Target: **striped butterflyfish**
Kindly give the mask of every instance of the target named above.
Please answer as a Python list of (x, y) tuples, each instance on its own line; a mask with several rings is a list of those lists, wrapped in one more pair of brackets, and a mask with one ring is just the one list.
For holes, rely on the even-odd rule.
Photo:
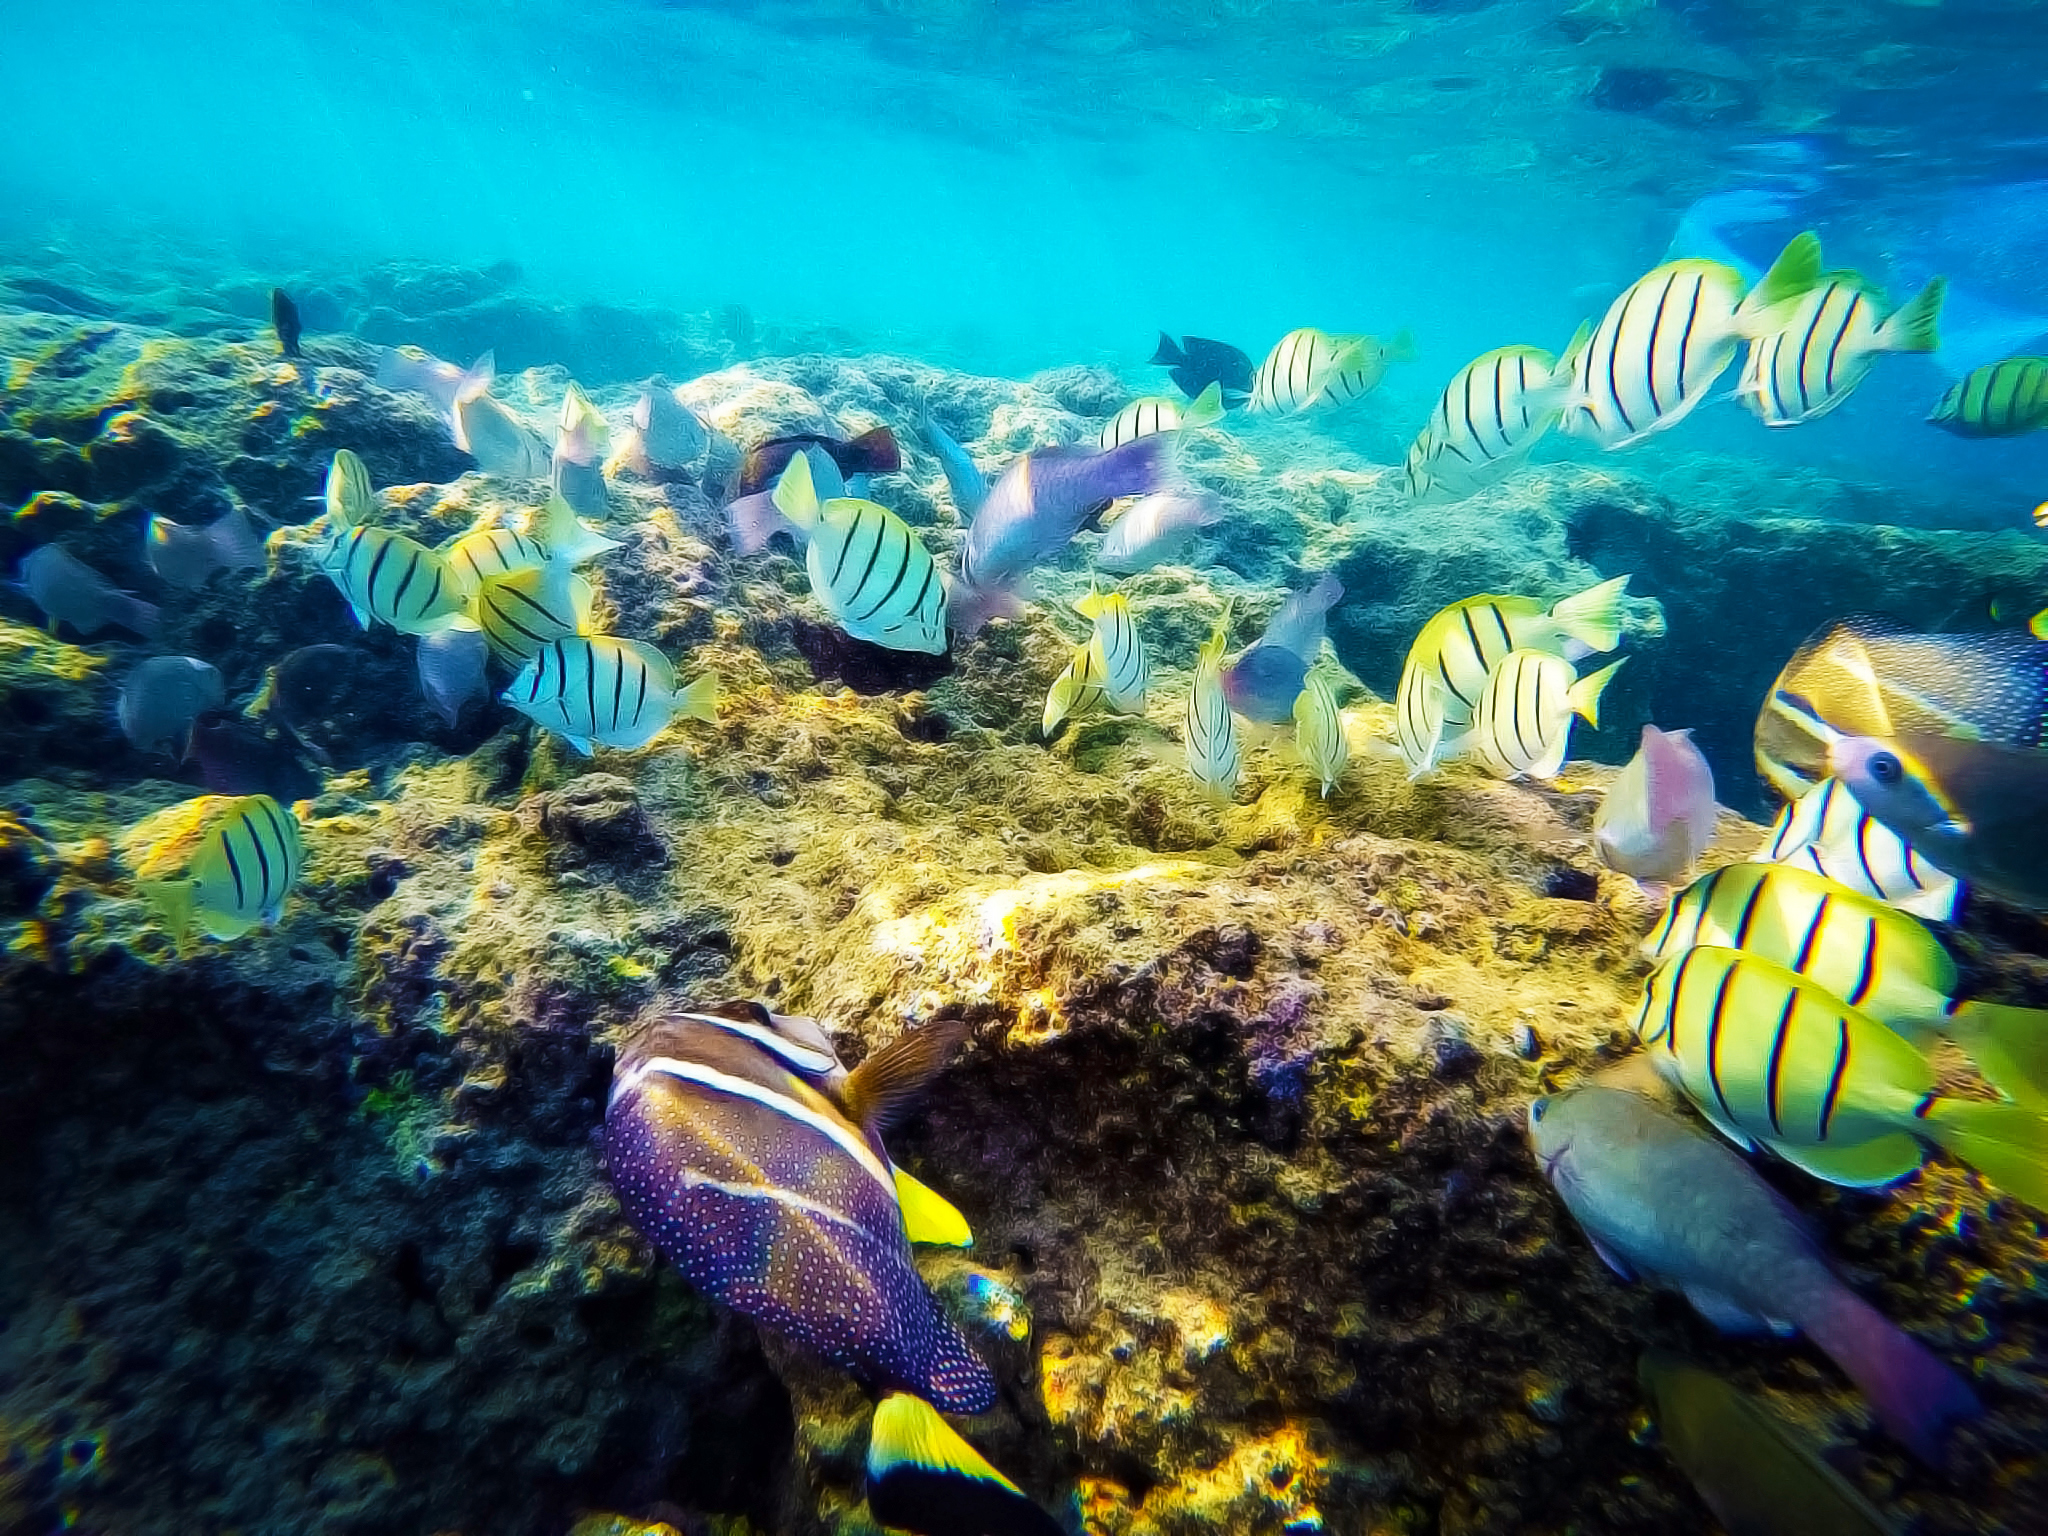
[(1541, 781), (1554, 778), (1564, 765), (1574, 715), (1597, 727), (1599, 698), (1626, 657), (1581, 678), (1569, 661), (1551, 652), (1516, 650), (1501, 659), (1489, 675), (1471, 727), (1460, 748), (1474, 753), (1495, 776), (1506, 779), (1525, 777)]
[(1539, 599), (1486, 594), (1466, 599), (1440, 610), (1422, 628), (1407, 654), (1398, 692), (1397, 737), (1412, 778), (1432, 770), (1449, 744), (1470, 726), (1492, 667), (1513, 650), (1548, 651), (1571, 658), (1612, 650), (1620, 641), (1623, 600), (1629, 578), (1624, 574), (1546, 607)]
[(1042, 720), (1042, 732), (1049, 737), (1064, 718), (1105, 701), (1119, 713), (1143, 713), (1150, 675), (1148, 652), (1122, 593), (1092, 591), (1074, 603), (1077, 613), (1093, 622), (1090, 639), (1080, 644), (1048, 692)]
[(1170, 396), (1147, 396), (1134, 400), (1117, 412), (1100, 431), (1097, 442), (1100, 448), (1109, 449), (1144, 436), (1186, 428), (1200, 428), (1221, 420), (1225, 413), (1219, 384), (1211, 383), (1196, 399), (1185, 405)]
[(1292, 331), (1276, 343), (1258, 369), (1247, 410), (1256, 415), (1293, 414), (1320, 405), (1342, 405), (1376, 388), (1389, 363), (1413, 357), (1413, 343), (1405, 331), (1388, 343), (1367, 335), (1333, 335), (1311, 326)]
[(294, 813), (266, 794), (233, 797), (209, 795), (187, 800), (148, 819), (131, 833), (132, 863), (139, 884), (175, 940), (181, 945), (194, 928), (218, 939), (233, 939), (260, 925), (275, 923), (306, 862), (301, 833)]
[(1571, 363), (1590, 332), (1584, 327), (1561, 363), (1547, 350), (1530, 346), (1511, 346), (1490, 351), (1461, 368), (1445, 388), (1430, 419), (1410, 449), (1403, 472), (1411, 499), (1463, 499), (1513, 471), (1557, 420), (1572, 377)]
[(881, 1391), (905, 1390), (948, 1412), (981, 1413), (997, 1399), (994, 1377), (918, 1276), (909, 1247), (933, 1224), (947, 1242), (972, 1241), (957, 1211), (891, 1164), (880, 1135), (961, 1044), (963, 1025), (940, 1023), (907, 1030), (848, 1075), (816, 1021), (777, 1015), (756, 1003), (730, 1002), (662, 1014), (637, 1027), (621, 1045), (606, 1116), (609, 1173), (627, 1219), (698, 1289)]
[(1939, 1096), (1934, 1068), (1922, 1052), (1893, 1030), (1800, 974), (1757, 955), (1700, 945), (1667, 960), (1650, 978), (1635, 1026), (1658, 1071), (1685, 1093), (1715, 1127), (1741, 1147), (1762, 1144), (1824, 1181), (1856, 1187), (1883, 1186), (1914, 1172), (1924, 1159), (1924, 1142), (1937, 1145), (2013, 1195), (2048, 1210), (2048, 1119), (2020, 1104)]
[(521, 667), (553, 641), (592, 632), (594, 593), (588, 581), (559, 561), (515, 570), (483, 579), (468, 607), (468, 618), (482, 631), (494, 655), (511, 666)]
[(1325, 799), (1341, 778), (1349, 762), (1349, 745), (1335, 696), (1327, 680), (1318, 672), (1311, 670), (1293, 707), (1293, 747), (1300, 760), (1320, 782), (1321, 794)]
[(1560, 429), (1610, 449), (1625, 447), (1676, 424), (1705, 400), (1744, 339), (1764, 334), (1782, 320), (1782, 306), (1813, 288), (1820, 281), (1818, 238), (1809, 232), (1793, 239), (1755, 288), (1745, 296), (1741, 274), (1729, 265), (1689, 258), (1661, 265), (1635, 282), (1615, 300), (1575, 359), (1572, 384), (1565, 398)]
[(1698, 945), (1740, 950), (1781, 964), (1920, 1045), (1936, 1032), (1955, 1040), (1995, 1086), (2037, 1107), (2048, 1108), (2048, 1011), (1958, 999), (1959, 979), (1954, 959), (1933, 932), (1913, 916), (1796, 866), (1748, 863), (1724, 867), (1699, 879), (1678, 896), (1642, 947), (1647, 957), (1664, 962)]
[(1943, 394), (1927, 421), (1965, 439), (2017, 436), (2048, 427), (2048, 357), (2019, 355), (1972, 370)]
[(849, 636), (891, 649), (943, 655), (947, 647), (946, 624), (947, 587), (920, 536), (894, 513), (876, 503), (856, 498), (817, 499), (808, 456), (792, 455), (773, 491), (774, 506), (806, 536), (805, 560), (813, 594)]
[(1881, 298), (1858, 273), (1827, 274), (1818, 285), (1784, 306), (1777, 326), (1750, 341), (1737, 394), (1767, 426), (1790, 426), (1815, 419), (1834, 409), (1859, 385), (1882, 352), (1932, 352), (1938, 348), (1937, 320), (1947, 285), (1935, 277), (1915, 297), (1888, 315), (1880, 314)]
[(1847, 788), (1831, 777), (1823, 779), (1782, 810), (1751, 861), (1778, 864), (1811, 872), (1859, 896), (1871, 898), (1925, 919), (1953, 921), (1962, 891), (1956, 880), (1923, 857), (1900, 837), (1868, 814)]
[(928, 1403), (903, 1392), (886, 1395), (874, 1412), (866, 1464), (867, 1496), (870, 1516), (880, 1526), (924, 1536), (1060, 1536), (1064, 1528), (946, 1424)]
[(680, 690), (671, 664), (661, 652), (646, 643), (602, 635), (560, 637), (537, 650), (500, 697), (540, 725), (559, 734), (586, 757), (598, 745), (621, 749), (638, 748), (653, 739), (675, 715), (715, 722), (718, 675), (708, 672)]
[(1185, 708), (1183, 740), (1187, 767), (1206, 794), (1224, 802), (1232, 797), (1242, 772), (1242, 752), (1234, 720), (1222, 684), (1222, 660), (1227, 643), (1229, 610), (1227, 606), (1214, 631), (1200, 648)]

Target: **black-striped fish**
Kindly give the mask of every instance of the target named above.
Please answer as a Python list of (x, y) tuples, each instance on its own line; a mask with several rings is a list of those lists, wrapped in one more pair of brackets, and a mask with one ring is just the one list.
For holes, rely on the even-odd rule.
[(891, 649), (942, 655), (946, 649), (947, 586), (919, 535), (894, 513), (871, 501), (843, 497), (821, 503), (815, 493), (809, 457), (799, 452), (791, 457), (773, 492), (774, 504), (807, 538), (805, 558), (813, 594), (848, 635)]
[(515, 667), (522, 666), (555, 640), (592, 633), (595, 595), (589, 582), (559, 561), (487, 577), (480, 583), (467, 608), (468, 619), (482, 632), (494, 656)]
[(1410, 449), (1403, 471), (1411, 499), (1463, 499), (1513, 471), (1557, 420), (1572, 379), (1571, 361), (1590, 333), (1583, 327), (1561, 363), (1547, 350), (1529, 346), (1511, 346), (1490, 351), (1461, 368), (1443, 391), (1436, 409)]
[(879, 1526), (923, 1536), (1061, 1536), (1064, 1528), (959, 1436), (923, 1400), (899, 1392), (885, 1397), (874, 1413), (866, 1465), (869, 1514)]
[(901, 1190), (915, 1189), (920, 1210), (942, 1210), (949, 1241), (965, 1235), (965, 1224), (939, 1197), (893, 1167), (879, 1135), (959, 1047), (962, 1026), (938, 1023), (906, 1031), (848, 1076), (816, 1021), (775, 1015), (756, 1003), (730, 1002), (666, 1014), (638, 1027), (620, 1047), (606, 1116), (609, 1172), (627, 1218), (704, 1294), (752, 1318), (876, 1389), (908, 1391), (948, 1412), (975, 1413), (993, 1406), (997, 1387), (988, 1368), (923, 1283), (912, 1261), (910, 1243), (922, 1235), (907, 1215)]
[(1885, 1186), (1917, 1170), (1924, 1158), (1924, 1142), (1938, 1145), (2013, 1195), (2048, 1210), (2048, 1119), (2018, 1104), (1945, 1098), (1935, 1093), (1936, 1073), (1924, 1054), (1893, 1030), (1782, 965), (1734, 950), (1701, 945), (1662, 964), (1651, 978), (1635, 1025), (1659, 1072), (1685, 1093), (1715, 1127), (1741, 1147), (1762, 1144), (1824, 1181), (1855, 1187)]
[(159, 814), (137, 831), (148, 839), (133, 862), (138, 882), (176, 942), (182, 945), (194, 927), (216, 939), (234, 939), (261, 925), (276, 923), (306, 861), (299, 826), (293, 814), (268, 795), (235, 796), (202, 795)]
[(1340, 405), (1367, 393), (1378, 384), (1388, 364), (1413, 356), (1412, 342), (1404, 331), (1389, 344), (1365, 335), (1333, 335), (1311, 326), (1290, 332), (1274, 346), (1258, 369), (1247, 410), (1256, 415), (1299, 413), (1319, 405)]
[(1094, 623), (1090, 638), (1081, 645), (1049, 690), (1041, 729), (1048, 737), (1062, 720), (1101, 699), (1119, 713), (1142, 714), (1150, 679), (1149, 654), (1122, 593), (1093, 591), (1074, 603), (1075, 611)]
[(1242, 753), (1234, 720), (1222, 684), (1222, 662), (1227, 643), (1229, 612), (1227, 606), (1214, 631), (1200, 648), (1185, 709), (1183, 738), (1187, 767), (1208, 796), (1223, 802), (1231, 799), (1242, 772)]
[(1994, 1085), (2037, 1108), (2047, 1108), (2048, 1011), (1958, 999), (1958, 972), (1953, 958), (1931, 931), (1915, 917), (1803, 869), (1777, 864), (1748, 863), (1724, 867), (1701, 878), (1679, 895), (1642, 947), (1647, 957), (1664, 962), (1700, 945), (1740, 950), (1782, 965), (1920, 1045), (1939, 1032), (1956, 1041)]
[(1541, 781), (1554, 778), (1564, 765), (1574, 715), (1597, 727), (1599, 697), (1625, 660), (1614, 662), (1581, 679), (1570, 662), (1553, 653), (1521, 650), (1511, 652), (1495, 666), (1482, 693), (1472, 726), (1459, 750), (1474, 752), (1494, 775), (1506, 779), (1525, 777)]
[(2048, 427), (2048, 357), (2019, 355), (1971, 371), (1944, 393), (1927, 420), (1955, 435), (1967, 438), (2013, 437)]
[(1483, 689), (1494, 666), (1512, 650), (1548, 651), (1571, 658), (1612, 650), (1620, 641), (1623, 601), (1629, 577), (1614, 578), (1546, 607), (1539, 599), (1486, 594), (1462, 600), (1439, 611), (1423, 626), (1407, 655), (1398, 691), (1397, 736), (1411, 779), (1432, 770), (1442, 758), (1446, 747), (1470, 728)]
[(1773, 312), (1820, 282), (1820, 242), (1810, 231), (1792, 240), (1754, 290), (1745, 295), (1740, 272), (1710, 260), (1687, 259), (1666, 263), (1637, 280), (1612, 304), (1577, 357), (1560, 424), (1563, 431), (1617, 450), (1676, 424), (1704, 400), (1735, 355), (1741, 341), (1768, 332), (1780, 317)]
[(462, 621), (468, 591), (440, 555), (410, 537), (379, 528), (360, 526), (331, 529), (312, 546), (316, 563), (340, 591), (359, 624), (367, 630), (375, 619), (405, 634), (430, 634)]
[(1737, 394), (1767, 426), (1790, 426), (1815, 419), (1834, 409), (1857, 387), (1883, 352), (1933, 352), (1939, 345), (1937, 322), (1946, 287), (1944, 279), (1934, 277), (1917, 296), (1887, 316), (1880, 317), (1881, 296), (1857, 273), (1828, 274), (1820, 284), (1784, 307), (1781, 322), (1772, 330), (1751, 340)]
[(1325, 800), (1342, 776), (1349, 762), (1349, 745), (1334, 693), (1322, 674), (1311, 670), (1293, 708), (1293, 746), (1301, 761), (1318, 779)]
[(1212, 383), (1193, 401), (1185, 405), (1172, 397), (1148, 396), (1132, 401), (1116, 413), (1098, 434), (1098, 447), (1109, 449), (1143, 436), (1186, 428), (1204, 427), (1222, 419), (1225, 409), (1222, 403), (1220, 385)]
[(494, 525), (459, 536), (441, 547), (440, 551), (449, 568), (468, 592), (475, 592), (488, 578), (539, 568), (547, 563), (550, 552), (537, 540), (506, 526)]
[(718, 675), (708, 672), (680, 690), (671, 664), (659, 650), (642, 642), (596, 635), (561, 637), (538, 649), (500, 697), (540, 725), (559, 734), (582, 755), (591, 755), (596, 744), (619, 749), (635, 749), (653, 739), (676, 714), (715, 723)]
[(1881, 901), (1913, 915), (1941, 922), (1953, 921), (1962, 890), (1956, 880), (1921, 856), (1895, 833), (1867, 813), (1849, 790), (1832, 778), (1825, 778), (1783, 809), (1751, 860), (1810, 871), (1858, 895)]

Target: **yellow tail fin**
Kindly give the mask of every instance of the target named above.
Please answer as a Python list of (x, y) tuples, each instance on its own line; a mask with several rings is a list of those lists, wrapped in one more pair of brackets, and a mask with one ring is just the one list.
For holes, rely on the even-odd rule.
[(716, 722), (720, 680), (717, 672), (706, 672), (676, 694), (674, 699), (675, 711), (679, 715), (712, 723)]
[(2048, 1010), (1969, 1001), (1958, 1008), (1940, 1027), (1969, 1057), (1986, 1080), (2018, 1104), (2048, 1114)]
[(1574, 711), (1594, 727), (1598, 727), (1598, 707), (1600, 698), (1616, 672), (1627, 662), (1626, 656), (1591, 674), (1577, 680), (1566, 695)]
[(1928, 1134), (1943, 1148), (2001, 1190), (2044, 1212), (2048, 1212), (2048, 1118), (2019, 1104), (1983, 1101), (1941, 1100), (1923, 1118)]
[(1222, 403), (1220, 382), (1211, 382), (1181, 414), (1181, 428), (1197, 428), (1210, 425), (1222, 419), (1226, 411)]
[(1902, 352), (1933, 352), (1939, 349), (1938, 321), (1946, 290), (1946, 279), (1937, 275), (1916, 295), (1886, 320), (1880, 328), (1879, 339), (1887, 350)]

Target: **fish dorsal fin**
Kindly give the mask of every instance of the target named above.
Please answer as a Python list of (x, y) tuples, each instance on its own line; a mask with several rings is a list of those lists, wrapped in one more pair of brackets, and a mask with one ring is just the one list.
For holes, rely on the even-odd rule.
[(950, 1019), (907, 1030), (865, 1060), (850, 1076), (842, 1091), (842, 1106), (849, 1119), (866, 1130), (881, 1133), (903, 1116), (928, 1084), (949, 1062), (967, 1035), (966, 1024)]
[(1738, 314), (1751, 322), (1742, 329), (1742, 334), (1753, 336), (1768, 333), (1772, 326), (1767, 317), (1772, 310), (1802, 296), (1822, 283), (1822, 249), (1818, 234), (1809, 229), (1789, 241), (1773, 264), (1739, 306)]
[(963, 1215), (939, 1194), (893, 1163), (892, 1171), (906, 1236), (912, 1243), (962, 1248), (971, 1247), (974, 1241), (971, 1228)]
[(1553, 380), (1560, 385), (1568, 384), (1575, 370), (1580, 357), (1591, 338), (1593, 329), (1591, 320), (1582, 320), (1564, 351), (1558, 359), (1552, 371)]

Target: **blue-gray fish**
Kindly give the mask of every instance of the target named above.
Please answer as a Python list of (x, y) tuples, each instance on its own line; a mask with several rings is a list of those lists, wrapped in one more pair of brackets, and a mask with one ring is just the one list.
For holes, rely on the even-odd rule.
[(1293, 718), (1293, 705), (1305, 686), (1307, 672), (1322, 650), (1328, 610), (1343, 596), (1342, 582), (1326, 573), (1305, 591), (1290, 595), (1269, 622), (1259, 641), (1221, 671), (1221, 684), (1232, 711), (1259, 724), (1282, 725)]
[(550, 476), (553, 457), (549, 446), (533, 428), (488, 392), (495, 377), (494, 354), (486, 353), (462, 380), (454, 397), (450, 415), (453, 446), (471, 455), (484, 473), (509, 478), (535, 479)]
[(102, 574), (52, 543), (36, 549), (21, 562), (21, 586), (41, 610), (54, 634), (60, 624), (68, 624), (81, 635), (89, 638), (111, 625), (118, 625), (146, 638), (154, 638), (160, 630), (159, 608), (114, 587)]
[(138, 750), (149, 751), (168, 744), (181, 759), (190, 755), (192, 730), (199, 716), (225, 707), (223, 676), (207, 662), (184, 656), (158, 656), (139, 663), (125, 678), (118, 705), (118, 716), (124, 735)]
[(564, 398), (552, 454), (550, 471), (553, 490), (576, 514), (601, 519), (608, 517), (610, 508), (604, 469), (610, 446), (609, 425), (576, 384), (571, 381)]
[(1602, 1258), (1626, 1279), (1638, 1275), (1682, 1292), (1702, 1316), (1726, 1332), (1803, 1332), (1859, 1384), (1891, 1434), (1929, 1460), (1936, 1460), (1947, 1425), (1978, 1412), (1977, 1400), (1961, 1379), (1835, 1277), (1795, 1212), (1732, 1150), (1632, 1092), (1592, 1084), (1531, 1103), (1528, 1135), (1543, 1170)]
[(958, 515), (963, 519), (971, 519), (979, 511), (989, 492), (989, 483), (971, 455), (931, 416), (928, 403), (921, 409), (918, 427), (920, 437), (939, 461)]
[(669, 380), (659, 375), (648, 379), (631, 413), (629, 429), (618, 436), (607, 473), (624, 466), (647, 478), (660, 478), (663, 471), (680, 471), (702, 460), (710, 443), (710, 431), (692, 409), (685, 405)]
[(1118, 516), (1105, 533), (1095, 561), (1100, 570), (1116, 573), (1137, 573), (1180, 557), (1199, 530), (1215, 525), (1224, 517), (1221, 505), (1214, 493), (1203, 491), (1190, 493), (1167, 491), (1142, 497)]
[(416, 663), (422, 693), (447, 725), (454, 727), (464, 706), (472, 699), (486, 697), (485, 665), (491, 646), (481, 630), (463, 625), (417, 638)]
[(895, 1171), (879, 1134), (959, 1047), (964, 1028), (941, 1023), (907, 1031), (848, 1075), (815, 1021), (775, 1015), (757, 1004), (733, 1001), (664, 1015), (635, 1030), (620, 1050), (607, 1112), (609, 1172), (627, 1218), (700, 1290), (880, 1390), (903, 1389), (947, 1412), (976, 1413), (994, 1405), (996, 1384), (987, 1366), (944, 1313), (914, 1268)]
[(970, 637), (990, 618), (1016, 614), (1022, 597), (1017, 585), (1031, 569), (1060, 552), (1116, 498), (1147, 495), (1164, 488), (1173, 474), (1173, 434), (1152, 434), (1103, 452), (1083, 445), (1032, 450), (1009, 463), (971, 523), (961, 549), (959, 574), (950, 598), (949, 621), (956, 632)]
[(205, 527), (188, 527), (156, 514), (149, 517), (145, 533), (145, 557), (157, 575), (174, 586), (190, 589), (201, 585), (218, 569), (262, 568), (267, 562), (262, 539), (245, 510), (237, 507)]

